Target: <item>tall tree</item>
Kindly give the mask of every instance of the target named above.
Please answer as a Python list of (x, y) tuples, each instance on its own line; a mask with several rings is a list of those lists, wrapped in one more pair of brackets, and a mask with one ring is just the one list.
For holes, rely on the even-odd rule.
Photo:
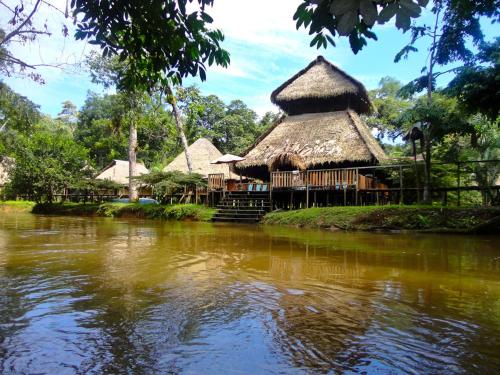
[[(129, 93), (132, 109), (136, 103), (137, 93), (161, 87), (164, 91), (173, 108), (174, 114), (189, 165), (190, 159), (187, 149), (187, 145), (173, 93), (172, 86), (181, 83), (184, 77), (199, 75), (203, 81), (206, 77), (205, 63), (227, 66), (229, 62), (229, 54), (221, 48), (220, 43), (223, 39), (222, 31), (207, 28), (213, 21), (205, 10), (206, 6), (212, 5), (213, 0), (155, 0), (147, 2), (139, 0), (119, 0), (105, 6), (97, 6), (93, 0), (73, 0), (72, 4), (76, 14), (85, 13), (84, 19), (78, 24), (77, 39), (90, 39), (91, 43), (101, 46), (103, 57), (117, 56), (123, 68), (115, 71), (115, 84), (118, 90)], [(137, 200), (136, 181), (132, 178), (136, 169), (135, 160), (137, 149), (135, 118), (133, 109), (130, 118), (130, 139), (129, 148), (130, 178), (129, 195), (131, 200)], [(188, 3), (199, 5), (189, 7)]]

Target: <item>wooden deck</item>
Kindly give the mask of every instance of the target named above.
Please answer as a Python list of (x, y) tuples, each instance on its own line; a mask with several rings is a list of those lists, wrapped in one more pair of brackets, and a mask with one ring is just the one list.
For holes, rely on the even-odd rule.
[(379, 182), (374, 178), (362, 175), (357, 168), (348, 168), (344, 169), (310, 170), (302, 172), (295, 171), (289, 172), (271, 172), (271, 189), (276, 190), (301, 189), (329, 189), (333, 190), (348, 189), (362, 190), (387, 189), (388, 186)]
[(258, 184), (254, 183), (248, 183), (240, 184), (226, 180), (224, 174), (210, 174), (208, 177), (208, 191), (247, 191), (251, 188), (262, 185), (267, 185), (266, 190), (294, 190), (317, 189), (329, 189), (333, 190), (348, 189), (362, 190), (387, 189), (387, 185), (377, 182), (376, 179), (360, 174), (358, 168), (350, 168), (346, 169), (334, 169), (320, 170), (271, 172), (271, 183)]

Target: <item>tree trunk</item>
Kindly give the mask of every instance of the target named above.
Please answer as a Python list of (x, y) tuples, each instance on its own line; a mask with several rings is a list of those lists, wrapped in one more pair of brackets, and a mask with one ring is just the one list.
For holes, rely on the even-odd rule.
[[(431, 160), (431, 154), (432, 148), (431, 144), (432, 140), (432, 124), (429, 122), (425, 125), (426, 129), (422, 129), (423, 133), (423, 139), (425, 151), (423, 152), (425, 169), (424, 180), (423, 203), (426, 204), (431, 204), (431, 167), (432, 169)], [(429, 59), (429, 67), (427, 85), (427, 101), (429, 108), (432, 103), (433, 77), (433, 69), (435, 62), (435, 55), (437, 34), (439, 22), (440, 9), (437, 9), (434, 30), (432, 35), (433, 37)]]
[(185, 134), (180, 114), (177, 105), (176, 99), (174, 95), (173, 91), (169, 85), (167, 85), (167, 99), (168, 103), (172, 106), (172, 109), (175, 121), (176, 126), (183, 146), (187, 164), (188, 169), (191, 174), (193, 169), (192, 166), (192, 162), (190, 154), (188, 148), (188, 143)]
[(424, 131), (424, 142), (425, 150), (423, 150), (424, 160), (424, 181), (423, 198), (422, 200), (424, 204), (431, 204), (431, 146), (429, 136)]
[(129, 164), (129, 198), (130, 202), (134, 202), (138, 201), (139, 196), (138, 198), (137, 180), (132, 178), (137, 175), (137, 149), (138, 145), (137, 140), (137, 129), (135, 121), (135, 117), (133, 114), (130, 119), (129, 150), (128, 148)]

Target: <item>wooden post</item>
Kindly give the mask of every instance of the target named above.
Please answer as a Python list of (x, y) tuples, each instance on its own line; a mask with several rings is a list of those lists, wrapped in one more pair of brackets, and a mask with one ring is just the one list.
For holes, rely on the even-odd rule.
[(306, 171), (306, 208), (309, 208), (309, 171)]
[[(400, 195), (399, 204), (402, 205), (404, 201), (403, 196), (403, 178), (402, 167), (400, 164), (399, 168), (399, 172), (400, 186)], [(418, 189), (417, 191), (417, 197), (418, 195)]]
[(343, 170), (342, 173), (342, 184), (344, 196), (344, 206), (348, 205), (347, 204), (347, 183), (346, 174), (346, 170)]
[(357, 167), (355, 171), (356, 175), (356, 179), (355, 196), (355, 205), (358, 205), (358, 199), (359, 181), (359, 170)]
[(460, 162), (457, 162), (457, 206), (459, 206), (461, 205), (460, 188)]

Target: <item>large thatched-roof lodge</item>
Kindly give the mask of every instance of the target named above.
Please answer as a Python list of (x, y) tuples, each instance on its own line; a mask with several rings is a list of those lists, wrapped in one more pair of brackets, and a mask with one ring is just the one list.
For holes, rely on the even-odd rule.
[[(224, 174), (226, 179), (238, 179), (237, 175), (230, 171), (229, 164), (212, 164), (210, 163), (224, 155), (206, 138), (201, 138), (192, 143), (188, 148), (192, 163), (192, 172), (200, 174), (206, 178), (211, 174)], [(183, 151), (171, 162), (162, 170), (166, 172), (177, 171), (188, 173), (189, 171), (185, 154)]]
[(305, 68), (285, 82), (272, 93), (271, 101), (279, 106), (287, 115), (274, 124), (267, 132), (257, 139), (256, 143), (246, 152), (244, 161), (237, 163), (237, 168), (245, 175), (268, 179), (270, 172), (278, 171), (351, 167), (377, 164), (385, 158), (384, 152), (372, 135), (370, 131), (359, 115), (371, 112), (372, 107), (365, 88), (361, 83), (325, 59), (321, 55)]

